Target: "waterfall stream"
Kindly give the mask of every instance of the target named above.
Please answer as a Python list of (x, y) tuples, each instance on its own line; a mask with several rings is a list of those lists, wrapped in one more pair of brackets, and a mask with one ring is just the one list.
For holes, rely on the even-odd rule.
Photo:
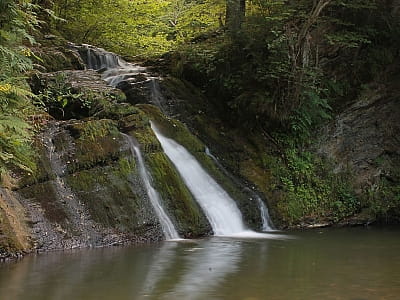
[[(173, 163), (191, 192), (203, 210), (211, 225), (215, 235), (226, 236), (267, 237), (267, 234), (261, 234), (248, 230), (243, 222), (241, 213), (235, 202), (221, 186), (205, 171), (197, 161), (185, 148), (174, 141), (163, 136), (152, 124), (153, 129), (166, 154)], [(116, 54), (89, 45), (75, 46), (88, 67), (101, 72), (104, 80), (110, 85), (126, 91), (138, 84), (145, 84), (149, 86), (150, 92), (150, 102), (162, 108), (163, 97), (156, 78), (146, 73), (146, 68), (125, 61)], [(170, 219), (162, 207), (160, 196), (151, 183), (151, 179), (147, 171), (139, 148), (132, 137), (126, 136), (133, 155), (135, 155), (139, 164), (140, 174), (151, 202), (160, 221), (166, 240), (179, 239), (179, 235)], [(261, 198), (256, 197), (260, 209), (264, 232), (271, 230), (267, 208)]]
[(158, 139), (165, 153), (173, 163), (180, 174), (183, 180), (203, 210), (213, 230), (215, 236), (257, 237), (264, 238), (270, 235), (257, 233), (247, 229), (242, 220), (242, 215), (235, 202), (221, 186), (206, 172), (195, 158), (182, 146), (173, 140), (163, 136), (152, 122), (152, 128)]
[(130, 135), (123, 134), (127, 140), (129, 144), (130, 149), (132, 153), (137, 159), (139, 169), (139, 173), (145, 187), (148, 196), (158, 218), (160, 222), (164, 235), (167, 240), (175, 240), (180, 239), (179, 235), (176, 230), (171, 220), (165, 211), (161, 204), (161, 198), (158, 192), (153, 187), (151, 182), (151, 178), (147, 170), (139, 147), (134, 139)]
[(268, 209), (264, 202), (258, 194), (254, 191), (253, 191), (238, 180), (227, 170), (225, 168), (219, 161), (211, 152), (207, 146), (205, 149), (205, 153), (212, 159), (220, 170), (237, 185), (242, 187), (243, 189), (248, 191), (252, 196), (252, 198), (256, 199), (260, 212), (260, 214), (262, 222), (262, 228), (261, 226), (262, 231), (274, 231), (272, 223), (270, 219)]
[(271, 224), (270, 218), (269, 216), (268, 209), (263, 200), (257, 195), (255, 195), (255, 197), (258, 203), (261, 215), (262, 221), (262, 231), (272, 231), (274, 230)]
[(229, 196), (215, 181), (210, 175), (208, 175), (197, 161), (186, 149), (171, 139), (164, 137), (152, 123), (152, 128), (161, 144), (164, 151), (175, 166), (189, 189), (202, 208), (208, 219), (211, 225), (215, 235), (230, 235), (245, 231), (246, 229), (243, 223), (241, 214), (235, 202)]

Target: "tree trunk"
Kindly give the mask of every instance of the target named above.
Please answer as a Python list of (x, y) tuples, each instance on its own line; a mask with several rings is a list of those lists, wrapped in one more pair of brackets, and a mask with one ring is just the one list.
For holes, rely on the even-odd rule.
[(235, 33), (240, 30), (245, 15), (246, 1), (244, 0), (226, 0), (226, 26), (229, 31), (233, 33)]
[(292, 101), (291, 102), (293, 107), (300, 107), (300, 93), (303, 86), (304, 71), (308, 66), (310, 61), (309, 56), (311, 44), (310, 43), (310, 32), (312, 27), (317, 21), (324, 8), (328, 6), (333, 0), (313, 0), (313, 7), (307, 19), (300, 30), (297, 37), (297, 41), (293, 45), (291, 53), (292, 67), (291, 67), (293, 79), (291, 97)]

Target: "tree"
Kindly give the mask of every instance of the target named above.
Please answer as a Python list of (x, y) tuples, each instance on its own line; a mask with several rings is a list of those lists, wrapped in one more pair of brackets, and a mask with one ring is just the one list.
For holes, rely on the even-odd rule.
[(317, 21), (322, 12), (333, 0), (314, 0), (313, 5), (311, 11), (304, 22), (300, 30), (293, 30), (293, 32), (298, 32), (294, 42), (290, 48), (291, 69), (292, 77), (293, 77), (292, 92), (290, 96), (292, 100), (291, 102), (294, 109), (300, 105), (300, 94), (303, 87), (303, 83), (304, 75), (306, 70), (309, 65), (310, 59), (310, 43), (310, 32), (312, 27)]
[(226, 26), (228, 30), (232, 33), (237, 33), (240, 29), (245, 16), (246, 2), (246, 0), (226, 0)]

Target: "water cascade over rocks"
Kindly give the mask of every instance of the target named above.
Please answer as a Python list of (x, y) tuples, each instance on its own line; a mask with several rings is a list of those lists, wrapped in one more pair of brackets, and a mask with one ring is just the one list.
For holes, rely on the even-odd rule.
[(255, 195), (255, 197), (258, 203), (261, 215), (262, 221), (262, 231), (272, 231), (274, 230), (269, 215), (268, 209), (264, 202), (258, 195)]
[(253, 191), (231, 175), (231, 173), (226, 170), (215, 156), (213, 155), (208, 147), (206, 147), (205, 152), (215, 163), (222, 172), (233, 181), (236, 185), (240, 186), (251, 195), (251, 196), (250, 200), (255, 199), (256, 199), (260, 212), (262, 223), (261, 230), (264, 231), (274, 231), (274, 228), (271, 219), (270, 220), (268, 209), (264, 202), (258, 194), (254, 191)]
[(103, 49), (83, 44), (85, 45), (75, 47), (86, 64), (87, 68), (95, 70), (101, 73), (102, 79), (104, 80), (110, 85), (123, 91), (129, 101), (134, 104), (148, 102), (158, 106), (163, 112), (163, 101), (165, 101), (160, 91), (160, 88), (158, 83), (159, 78), (147, 73), (146, 68), (139, 65), (127, 62), (114, 53), (108, 52)]
[[(254, 232), (247, 229), (243, 222), (241, 213), (235, 202), (221, 186), (206, 172), (192, 155), (183, 147), (174, 141), (163, 136), (152, 124), (154, 131), (166, 154), (173, 163), (191, 192), (208, 218), (215, 235), (222, 236), (236, 236), (267, 237), (267, 235)], [(157, 78), (146, 73), (146, 68), (125, 61), (115, 54), (89, 45), (75, 46), (88, 68), (96, 70), (102, 73), (102, 78), (110, 85), (122, 90), (131, 104), (149, 102), (157, 106), (163, 111), (163, 105), (165, 101), (158, 84)], [(145, 185), (149, 197), (162, 226), (166, 239), (180, 239), (170, 219), (162, 207), (160, 196), (152, 186), (139, 149), (132, 137), (127, 136), (132, 152), (137, 158), (140, 170), (140, 174)], [(269, 219), (267, 208), (261, 199), (257, 199), (263, 223), (262, 228), (265, 232), (272, 229)], [(149, 91), (147, 96), (143, 90), (143, 85)]]
[(241, 213), (235, 202), (221, 186), (206, 172), (195, 158), (182, 146), (173, 140), (163, 136), (153, 123), (152, 128), (158, 139), (165, 153), (173, 163), (180, 174), (183, 180), (203, 210), (207, 217), (216, 236), (247, 237), (255, 237), (265, 238), (269, 235), (257, 233), (247, 229), (243, 222)]
[(161, 198), (158, 192), (153, 187), (151, 182), (151, 178), (147, 170), (139, 147), (135, 140), (131, 136), (124, 134), (124, 135), (128, 142), (132, 153), (137, 159), (139, 170), (140, 177), (141, 177), (147, 193), (151, 203), (160, 222), (166, 240), (173, 240), (180, 239), (179, 235), (176, 230), (171, 220), (165, 211), (161, 204)]

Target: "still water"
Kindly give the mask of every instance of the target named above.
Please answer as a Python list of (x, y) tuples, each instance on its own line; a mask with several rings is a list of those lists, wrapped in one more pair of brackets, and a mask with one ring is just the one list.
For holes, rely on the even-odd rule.
[(161, 244), (134, 247), (99, 249), (52, 253), (29, 256), (18, 262), (0, 264), (0, 299), (30, 299), (34, 300), (57, 299), (203, 299), (255, 300), (260, 299), (400, 299), (400, 229), (332, 229), (285, 233), (292, 238), (268, 239), (237, 239), (215, 238), (177, 242), (166, 242)]

